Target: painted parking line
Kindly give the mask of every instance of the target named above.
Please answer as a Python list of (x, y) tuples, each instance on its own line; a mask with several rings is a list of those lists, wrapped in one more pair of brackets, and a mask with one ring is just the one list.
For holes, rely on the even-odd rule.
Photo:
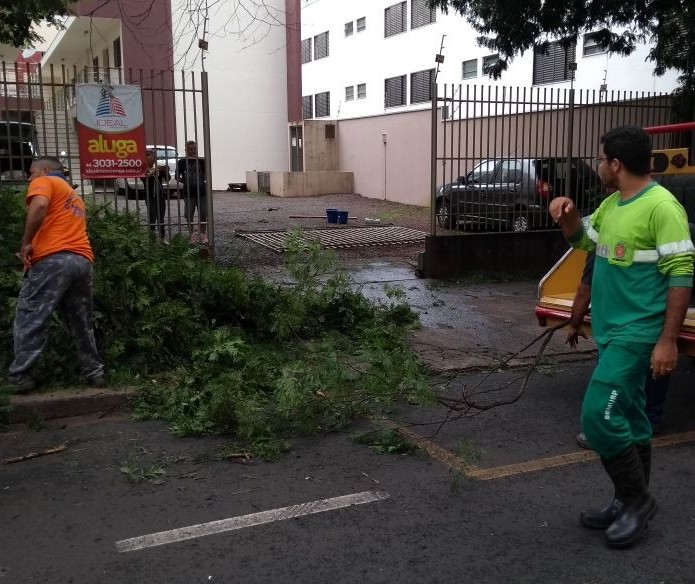
[[(599, 457), (592, 451), (584, 450), (491, 468), (480, 468), (469, 463), (452, 452), (409, 429), (400, 426), (395, 422), (386, 418), (372, 419), (373, 422), (398, 432), (425, 451), (429, 456), (469, 479), (480, 480), (491, 480), (561, 467), (595, 460)], [(652, 440), (652, 447), (658, 448), (695, 442), (695, 431), (690, 431), (677, 434), (661, 436)]]
[(119, 552), (129, 552), (207, 536), (300, 517), (388, 499), (390, 495), (384, 490), (368, 491), (326, 499), (225, 519), (141, 536), (115, 542)]
[[(554, 468), (595, 460), (599, 457), (592, 451), (585, 450), (556, 456), (538, 459), (515, 464), (486, 469), (473, 469), (467, 476), (472, 479), (483, 480), (489, 480)], [(652, 440), (652, 447), (658, 448), (695, 442), (695, 430), (678, 434), (661, 436)]]

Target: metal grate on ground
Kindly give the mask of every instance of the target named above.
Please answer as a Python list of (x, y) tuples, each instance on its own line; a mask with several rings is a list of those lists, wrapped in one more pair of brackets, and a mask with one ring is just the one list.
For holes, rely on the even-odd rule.
[[(317, 241), (323, 248), (338, 249), (343, 249), (363, 247), (405, 245), (424, 242), (426, 235), (423, 231), (397, 226), (372, 226), (365, 227), (309, 229), (300, 232), (302, 238), (309, 241)], [(286, 241), (291, 232), (287, 231), (254, 231), (238, 230), (236, 235), (247, 239), (277, 252), (281, 252), (287, 249)]]

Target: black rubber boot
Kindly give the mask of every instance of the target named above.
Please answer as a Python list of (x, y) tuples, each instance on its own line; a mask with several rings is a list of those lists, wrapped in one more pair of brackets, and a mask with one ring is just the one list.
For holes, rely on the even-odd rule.
[(656, 502), (648, 491), (645, 470), (637, 448), (633, 445), (614, 458), (602, 461), (607, 472), (613, 481), (618, 498), (623, 502), (624, 508), (613, 523), (606, 529), (605, 536), (608, 547), (621, 548), (629, 547), (639, 539), (648, 525), (648, 521), (656, 514), (657, 509)]
[(624, 506), (622, 502), (616, 495), (610, 504), (604, 508), (599, 510), (585, 510), (580, 513), (580, 521), (583, 526), (592, 529), (598, 529), (605, 530), (617, 519)]
[[(613, 500), (606, 508), (598, 510), (588, 510), (580, 512), (580, 521), (583, 526), (592, 529), (607, 529), (618, 517), (624, 506), (622, 501), (618, 498), (617, 491)], [(651, 459), (652, 447), (650, 442), (645, 445), (638, 445), (637, 449), (642, 466), (646, 485), (648, 487), (650, 482), (651, 466)], [(655, 509), (653, 514), (657, 513)]]
[(652, 448), (651, 441), (643, 445), (637, 445), (637, 450), (642, 464), (645, 480), (647, 487), (649, 487), (650, 483), (651, 468)]

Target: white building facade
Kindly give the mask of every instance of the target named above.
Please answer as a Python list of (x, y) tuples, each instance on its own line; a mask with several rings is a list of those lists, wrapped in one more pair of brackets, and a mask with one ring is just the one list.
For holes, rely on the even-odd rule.
[[(286, 170), (289, 165), (286, 60), (285, 0), (267, 0), (249, 5), (250, 10), (240, 10), (236, 2), (210, 3), (211, 7), (208, 15), (184, 0), (172, 0), (172, 16), (174, 36), (174, 68), (189, 71), (207, 71), (209, 79), (210, 132), (212, 151), (213, 189), (224, 190), (228, 183), (244, 183), (246, 170)], [(194, 139), (202, 144), (202, 120), (187, 115), (185, 124), (176, 125), (180, 152), (186, 140)], [(210, 42), (203, 62), (203, 52), (198, 49), (198, 41), (206, 15)], [(177, 102), (177, 120), (184, 120), (184, 105), (179, 98)]]
[[(201, 5), (179, 0), (155, 0), (147, 19), (138, 18), (143, 9), (140, 0), (123, 0), (118, 4), (84, 0), (76, 5), (76, 15), (68, 17), (48, 48), (42, 61), (45, 81), (53, 77), (68, 90), (74, 82), (132, 83), (163, 89), (143, 92), (148, 142), (172, 146), (182, 155), (188, 140), (198, 141), (200, 154), (205, 156), (200, 71), (208, 72), (212, 182), (214, 190), (225, 190), (229, 183), (244, 183), (246, 170), (286, 169), (289, 165), (286, 33), (286, 0), (268, 0), (250, 5), (249, 10), (240, 10), (236, 2), (218, 2)], [(53, 122), (45, 140), (52, 143), (54, 134), (59, 134), (58, 143), (47, 150), (67, 150), (76, 157), (77, 143), (71, 127), (52, 113)], [(69, 100), (67, 115), (74, 117), (74, 105)], [(207, 52), (199, 44), (200, 39), (207, 40)], [(54, 101), (54, 96), (48, 91), (48, 101)]]
[(650, 46), (640, 45), (630, 57), (611, 55), (599, 48), (588, 33), (580, 37), (573, 53), (553, 44), (546, 55), (536, 55), (530, 51), (512, 61), (500, 80), (492, 81), (485, 72), (487, 65), (495, 61), (497, 56), (475, 42), (478, 35), (461, 15), (452, 11), (448, 14), (427, 8), (426, 0), (407, 0), (400, 2), (389, 0), (302, 0), (302, 70), (304, 117), (328, 117), (334, 119), (346, 119), (427, 108), (430, 104), (428, 85), (435, 65), (435, 55), (441, 52), (445, 58), (437, 78), (438, 83), (528, 87), (569, 88), (572, 73), (567, 63), (576, 62), (573, 85), (576, 89), (647, 92), (670, 92), (677, 86), (677, 73), (669, 72), (660, 78), (653, 75), (653, 63), (646, 61)]

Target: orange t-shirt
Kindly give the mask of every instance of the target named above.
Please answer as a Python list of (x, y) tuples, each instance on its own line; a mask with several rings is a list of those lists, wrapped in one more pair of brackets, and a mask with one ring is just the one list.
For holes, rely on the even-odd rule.
[(46, 256), (60, 252), (70, 252), (81, 255), (93, 262), (94, 258), (92, 249), (86, 231), (85, 208), (84, 203), (71, 186), (64, 179), (54, 176), (41, 176), (31, 181), (27, 191), (26, 200), (27, 206), (34, 196), (43, 196), (49, 200), (49, 206), (43, 222), (32, 240), (33, 250), (31, 262), (35, 263)]

